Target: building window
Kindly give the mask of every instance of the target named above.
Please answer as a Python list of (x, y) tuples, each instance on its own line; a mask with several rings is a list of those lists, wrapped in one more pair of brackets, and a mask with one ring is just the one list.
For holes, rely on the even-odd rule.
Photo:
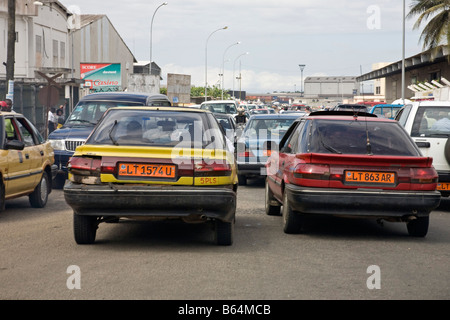
[(35, 45), (36, 63), (36, 67), (41, 67), (42, 65), (42, 36), (36, 35), (35, 40)]
[(57, 67), (59, 66), (58, 62), (59, 63), (58, 59), (59, 55), (58, 53), (59, 49), (58, 42), (57, 40), (53, 40), (53, 67)]
[(381, 87), (380, 86), (376, 86), (375, 90), (377, 91), (375, 93), (378, 95), (382, 94), (381, 93)]
[(65, 67), (66, 65), (65, 59), (66, 55), (66, 51), (65, 42), (60, 42), (60, 65), (61, 67)]
[(441, 72), (439, 71), (434, 71), (429, 73), (429, 82), (431, 82), (433, 80), (439, 81), (441, 77)]

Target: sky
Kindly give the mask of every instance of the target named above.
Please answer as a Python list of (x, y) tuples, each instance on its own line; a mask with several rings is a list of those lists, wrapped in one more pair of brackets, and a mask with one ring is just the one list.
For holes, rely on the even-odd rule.
[[(371, 71), (373, 63), (398, 61), (402, 59), (403, 2), (399, 0), (185, 0), (168, 0), (165, 6), (163, 0), (95, 0), (59, 0), (69, 10), (83, 14), (106, 14), (108, 18), (138, 61), (150, 61), (150, 48), (152, 60), (162, 68), (163, 86), (168, 73), (191, 75), (191, 84), (195, 86), (222, 86), (222, 68), (224, 89), (242, 90), (251, 93), (293, 92), (302, 90), (302, 79), (311, 76), (357, 76)], [(413, 28), (417, 17), (405, 18), (405, 58), (423, 52), (420, 36), (423, 27)], [(413, 0), (405, 0), (405, 10), (407, 15)], [(302, 76), (299, 64), (305, 65)], [(233, 81), (240, 74), (242, 79)], [(150, 32), (152, 39), (150, 47)]]

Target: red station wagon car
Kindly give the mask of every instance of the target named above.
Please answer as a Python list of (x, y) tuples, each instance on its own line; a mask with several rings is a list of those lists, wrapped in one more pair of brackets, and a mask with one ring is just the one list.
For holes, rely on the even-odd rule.
[(267, 171), (266, 186), (266, 214), (279, 216), (282, 205), (283, 227), (285, 233), (296, 233), (301, 231), (305, 217), (309, 214), (372, 218), (398, 222), (406, 222), (408, 233), (413, 236), (425, 237), (428, 231), (430, 212), (440, 204), (440, 194), (436, 189), (438, 175), (432, 164), (432, 158), (423, 156), (418, 148), (403, 128), (394, 120), (379, 118), (372, 114), (341, 111), (324, 111), (313, 113), (294, 122), (280, 142), (278, 153), (273, 151), (266, 164)]

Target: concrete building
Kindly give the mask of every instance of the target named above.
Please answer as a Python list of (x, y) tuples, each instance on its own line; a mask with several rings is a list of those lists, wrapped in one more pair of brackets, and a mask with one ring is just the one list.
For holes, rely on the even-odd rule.
[(304, 99), (332, 100), (342, 102), (349, 100), (353, 100), (353, 97), (359, 94), (359, 84), (355, 76), (327, 76), (317, 77), (311, 76), (313, 77), (307, 77), (304, 82)]
[[(439, 46), (437, 48), (425, 51), (405, 59), (405, 99), (414, 100), (448, 100), (450, 97), (445, 95), (448, 85), (445, 81), (450, 78), (449, 52), (446, 46)], [(383, 79), (385, 80), (385, 100), (389, 103), (402, 98), (402, 59), (396, 62), (391, 63), (363, 75), (357, 78), (358, 81), (365, 81)]]
[[(16, 34), (14, 84), (14, 110), (23, 114), (33, 122), (41, 132), (45, 130), (46, 103), (40, 94), (49, 83), (42, 75), (53, 78), (58, 87), (59, 97), (54, 102), (52, 106), (64, 105), (67, 115), (81, 96), (91, 91), (90, 87), (80, 89), (85, 81), (81, 79), (80, 64), (115, 64), (120, 71), (117, 90), (125, 90), (128, 85), (129, 74), (133, 73), (133, 64), (137, 61), (106, 15), (81, 15), (73, 14), (58, 1), (48, 1), (36, 2), (32, 0), (16, 0), (16, 9), (15, 24)], [(8, 18), (7, 0), (0, 0), (0, 43), (4, 44), (0, 49), (0, 62), (6, 62), (7, 52), (7, 40)], [(4, 100), (6, 96), (8, 87), (6, 83), (6, 68), (0, 68), (0, 100)]]

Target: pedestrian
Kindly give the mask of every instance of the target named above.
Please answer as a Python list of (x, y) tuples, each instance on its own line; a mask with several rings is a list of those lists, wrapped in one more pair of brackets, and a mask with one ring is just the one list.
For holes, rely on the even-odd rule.
[(1, 111), (7, 111), (7, 105), (6, 101), (0, 101), (0, 105)]
[(62, 127), (64, 123), (65, 122), (63, 113), (63, 109), (60, 108), (56, 110), (57, 126), (56, 128), (58, 129)]
[(13, 109), (12, 103), (13, 104), (11, 99), (7, 98), (6, 100), (5, 98), (5, 101), (7, 105), (8, 111), (10, 112), (14, 112)]
[(307, 115), (311, 113), (311, 109), (310, 106), (306, 106), (305, 111)]
[(238, 114), (235, 118), (236, 122), (236, 124), (240, 125), (239, 124), (245, 125), (247, 119), (245, 113), (245, 109), (242, 107), (241, 106), (238, 110)]
[(57, 125), (57, 119), (55, 114), (56, 110), (53, 106), (48, 113), (48, 132), (49, 134), (55, 130)]

